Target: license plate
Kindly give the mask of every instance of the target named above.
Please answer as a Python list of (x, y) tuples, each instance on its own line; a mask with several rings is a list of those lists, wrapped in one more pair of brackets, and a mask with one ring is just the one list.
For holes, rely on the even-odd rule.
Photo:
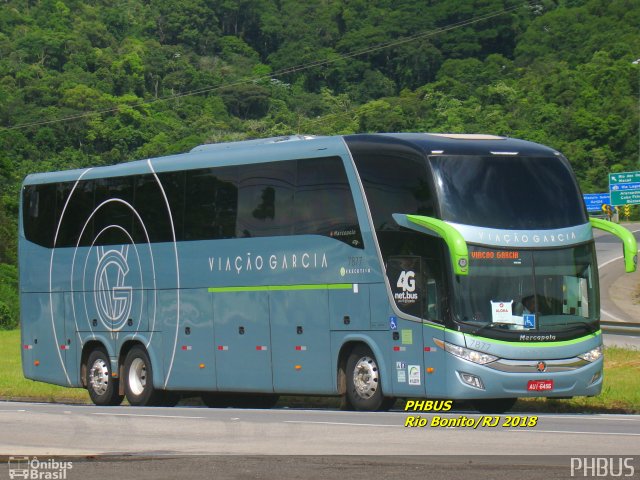
[(532, 380), (528, 381), (527, 388), (528, 391), (549, 391), (553, 390), (553, 380)]

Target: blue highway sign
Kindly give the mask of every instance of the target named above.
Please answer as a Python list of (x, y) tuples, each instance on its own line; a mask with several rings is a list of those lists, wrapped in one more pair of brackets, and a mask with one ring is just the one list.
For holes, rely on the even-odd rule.
[(588, 212), (600, 212), (603, 204), (610, 204), (610, 193), (595, 193), (593, 194), (583, 194), (585, 204)]

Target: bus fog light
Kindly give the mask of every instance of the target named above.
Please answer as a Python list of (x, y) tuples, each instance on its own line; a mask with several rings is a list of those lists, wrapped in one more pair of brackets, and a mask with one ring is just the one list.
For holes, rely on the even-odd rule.
[(474, 375), (463, 372), (458, 372), (461, 379), (464, 383), (473, 387), (484, 390), (485, 388), (480, 378)]
[(601, 345), (581, 355), (578, 355), (578, 357), (589, 362), (593, 362), (597, 360), (602, 357), (603, 351), (602, 347)]
[(602, 371), (597, 371), (592, 377), (589, 383), (589, 386), (595, 384), (602, 376)]

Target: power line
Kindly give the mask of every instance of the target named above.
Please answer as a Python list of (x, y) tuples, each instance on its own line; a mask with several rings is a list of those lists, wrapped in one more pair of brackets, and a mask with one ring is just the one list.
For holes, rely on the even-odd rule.
[[(488, 20), (519, 9), (536, 1), (531, 0), (518, 5), (489, 13), (451, 24), (441, 28), (416, 34), (356, 51), (340, 54), (336, 57), (307, 63), (285, 68), (272, 73), (215, 86), (210, 86), (185, 92), (125, 105), (131, 108), (134, 108), (191, 96), (199, 95), (231, 87), (253, 83), (263, 80), (273, 79), (282, 76), (332, 64), (342, 60), (359, 56), (412, 42), (416, 40), (429, 38), (440, 34)], [(116, 112), (122, 107), (118, 106), (111, 108), (80, 113), (55, 119), (30, 122), (8, 127), (0, 127), (0, 130), (13, 130), (64, 122)]]

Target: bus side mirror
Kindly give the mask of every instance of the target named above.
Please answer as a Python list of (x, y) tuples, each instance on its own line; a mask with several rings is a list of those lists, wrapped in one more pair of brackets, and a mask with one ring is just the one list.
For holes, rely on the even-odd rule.
[(625, 270), (627, 273), (631, 273), (635, 271), (637, 266), (637, 254), (638, 250), (637, 245), (637, 241), (631, 232), (625, 228), (615, 223), (596, 218), (589, 218), (590, 222), (593, 228), (603, 230), (620, 238), (623, 244), (623, 253), (625, 265)]
[(468, 248), (465, 240), (461, 233), (452, 226), (441, 220), (430, 217), (415, 215), (393, 214), (393, 218), (400, 226), (431, 235), (435, 234), (443, 239), (448, 247), (452, 263), (453, 270), (456, 275), (468, 276), (469, 264), (469, 257)]

